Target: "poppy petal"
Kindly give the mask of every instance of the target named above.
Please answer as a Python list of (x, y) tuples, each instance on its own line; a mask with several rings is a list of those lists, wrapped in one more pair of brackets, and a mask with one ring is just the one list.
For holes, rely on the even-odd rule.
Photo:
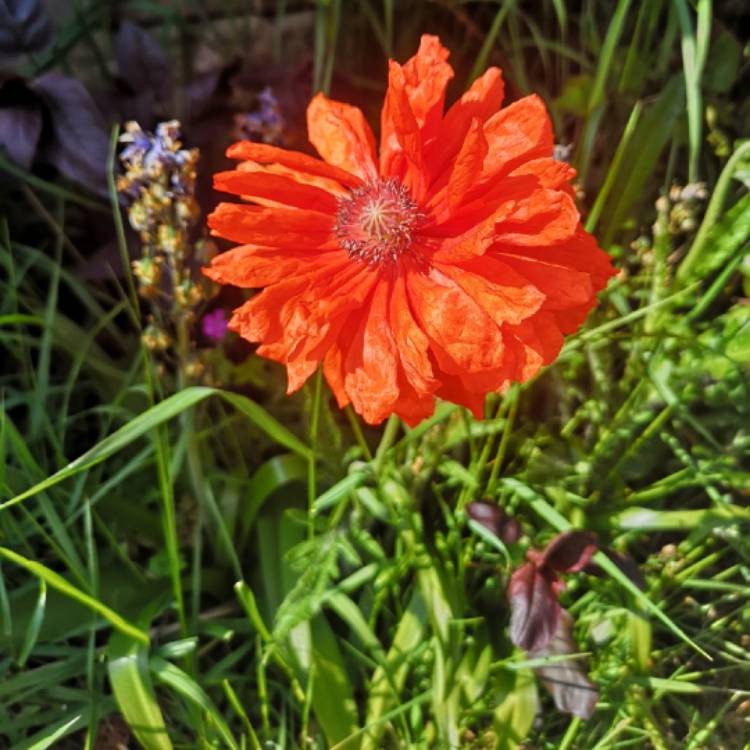
[(433, 393), (440, 383), (434, 378), (428, 353), (429, 341), (426, 335), (416, 322), (410, 308), (404, 276), (399, 275), (394, 282), (390, 308), (390, 323), (399, 354), (402, 367), (406, 378), (416, 392), (422, 395)]
[(247, 200), (260, 198), (279, 204), (334, 214), (338, 211), (336, 198), (329, 192), (314, 186), (301, 183), (287, 177), (256, 171), (243, 171), (233, 170), (214, 174), (214, 189), (243, 196)]
[(265, 245), (277, 247), (293, 246), (302, 247), (319, 247), (327, 245), (331, 249), (338, 246), (332, 238), (334, 217), (315, 211), (287, 208), (273, 208), (242, 204), (220, 203), (215, 210), (208, 218), (208, 224), (213, 234), (240, 243)]
[(356, 187), (361, 184), (361, 179), (351, 173), (301, 152), (291, 151), (267, 144), (248, 141), (240, 141), (229, 147), (226, 152), (227, 158), (271, 164), (276, 163), (298, 171), (331, 179), (351, 187)]
[(307, 120), (309, 140), (326, 162), (357, 176), (366, 181), (377, 177), (378, 171), (376, 164), (375, 140), (369, 125), (360, 109), (351, 105), (329, 99), (320, 92), (311, 101), (307, 110)]
[(398, 379), (398, 354), (387, 317), (388, 298), (390, 294), (389, 283), (382, 281), (375, 289), (368, 310), (349, 350), (346, 360), (344, 382), (346, 392), (357, 412), (370, 424), (378, 424), (392, 412), (399, 396)]

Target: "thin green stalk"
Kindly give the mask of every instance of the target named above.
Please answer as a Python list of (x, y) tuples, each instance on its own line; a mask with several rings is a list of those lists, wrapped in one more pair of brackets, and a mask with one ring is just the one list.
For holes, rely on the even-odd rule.
[[(317, 456), (318, 436), (321, 400), (322, 394), (322, 368), (318, 368), (315, 376), (309, 435), (310, 451), (308, 458), (307, 489), (308, 505), (308, 510), (312, 515), (317, 493), (316, 464)], [(312, 523), (309, 527), (309, 533), (312, 537), (313, 528)]]
[(500, 470), (504, 460), (518, 408), (520, 397), (520, 388), (518, 384), (514, 384), (509, 395), (510, 405), (509, 412), (495, 459), (491, 471), (487, 486), (486, 494), (492, 497), (498, 481)]
[(373, 457), (372, 454), (363, 434), (359, 419), (350, 404), (348, 404), (345, 409), (345, 413), (352, 429), (352, 431), (358, 444), (362, 450), (364, 456), (367, 461), (372, 461)]
[(385, 457), (387, 453), (395, 441), (400, 427), (400, 420), (396, 414), (391, 414), (388, 419), (382, 437), (375, 454), (373, 467), (376, 476), (382, 468)]

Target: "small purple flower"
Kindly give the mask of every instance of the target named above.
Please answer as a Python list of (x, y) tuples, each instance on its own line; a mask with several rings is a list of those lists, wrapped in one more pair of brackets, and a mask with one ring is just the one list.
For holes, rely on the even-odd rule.
[(217, 308), (203, 316), (202, 322), (202, 332), (207, 338), (217, 343), (223, 340), (226, 335), (228, 321), (225, 311), (221, 308)]
[(257, 102), (258, 106), (255, 111), (235, 115), (235, 127), (239, 138), (245, 138), (271, 144), (283, 144), (285, 123), (281, 113), (280, 104), (271, 87), (267, 86), (257, 95)]

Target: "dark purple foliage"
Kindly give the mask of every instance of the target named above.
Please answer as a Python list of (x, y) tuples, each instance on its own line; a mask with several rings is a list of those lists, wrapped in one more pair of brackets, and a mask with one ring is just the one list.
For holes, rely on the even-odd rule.
[(116, 41), (116, 59), (118, 76), (130, 86), (135, 94), (148, 89), (154, 90), (158, 94), (167, 94), (173, 85), (173, 77), (167, 56), (161, 46), (152, 36), (139, 26), (127, 20), (120, 25)]
[[(561, 711), (587, 719), (593, 715), (599, 696), (598, 688), (588, 677), (586, 671), (586, 660), (578, 658), (559, 661), (540, 667), (534, 670), (552, 696), (556, 706)], [(579, 649), (573, 635), (573, 617), (565, 609), (560, 609), (557, 618), (557, 626), (553, 635), (544, 647), (529, 651), (530, 658), (537, 658), (577, 653)]]
[(547, 575), (532, 562), (527, 562), (513, 573), (509, 582), (508, 591), (511, 607), (511, 614), (509, 632), (511, 640), (515, 645), (528, 651), (540, 649), (547, 645), (555, 633), (561, 608), (558, 602), (556, 593)]
[(518, 541), (523, 532), (518, 520), (507, 514), (502, 507), (486, 501), (475, 501), (468, 505), (466, 509), (471, 518), (507, 544), (512, 544)]
[(0, 145), (13, 162), (26, 169), (30, 168), (38, 144), (42, 127), (42, 115), (39, 103), (34, 93), (30, 91), (22, 79), (13, 77), (0, 83)]
[(49, 43), (51, 35), (51, 28), (47, 11), (40, 0), (0, 0), (0, 61), (12, 59), (20, 55), (38, 52), (44, 48)]
[(55, 73), (49, 73), (33, 81), (32, 87), (41, 97), (46, 105), (52, 132), (44, 153), (46, 160), (55, 166), (65, 176), (84, 185), (93, 191), (102, 195), (107, 195), (105, 167), (108, 155), (109, 141), (107, 129), (103, 118), (89, 93), (80, 81)]
[(541, 568), (545, 566), (557, 572), (564, 573), (570, 573), (582, 570), (590, 560), (597, 548), (597, 542), (596, 535), (591, 532), (576, 530), (560, 533), (546, 547), (539, 563)]

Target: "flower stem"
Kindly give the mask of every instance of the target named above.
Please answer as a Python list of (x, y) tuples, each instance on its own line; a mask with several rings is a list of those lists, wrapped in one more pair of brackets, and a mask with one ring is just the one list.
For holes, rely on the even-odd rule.
[(397, 415), (391, 414), (386, 424), (382, 437), (375, 454), (374, 461), (374, 468), (376, 475), (381, 468), (386, 454), (393, 444), (397, 436), (400, 425), (400, 421)]
[(510, 405), (508, 416), (506, 422), (487, 486), (487, 495), (492, 495), (496, 486), (504, 459), (517, 412), (519, 402), (520, 390), (518, 385), (514, 384), (509, 395)]
[(369, 447), (366, 441), (360, 424), (359, 419), (349, 403), (345, 408), (345, 412), (356, 440), (362, 450), (364, 456), (367, 461), (372, 461), (373, 457)]
[[(315, 378), (309, 436), (310, 448), (310, 455), (308, 461), (307, 483), (308, 505), (311, 514), (317, 494), (316, 485), (316, 460), (318, 432), (322, 387), (322, 368), (318, 368)], [(313, 528), (311, 524), (309, 531), (311, 535)]]

